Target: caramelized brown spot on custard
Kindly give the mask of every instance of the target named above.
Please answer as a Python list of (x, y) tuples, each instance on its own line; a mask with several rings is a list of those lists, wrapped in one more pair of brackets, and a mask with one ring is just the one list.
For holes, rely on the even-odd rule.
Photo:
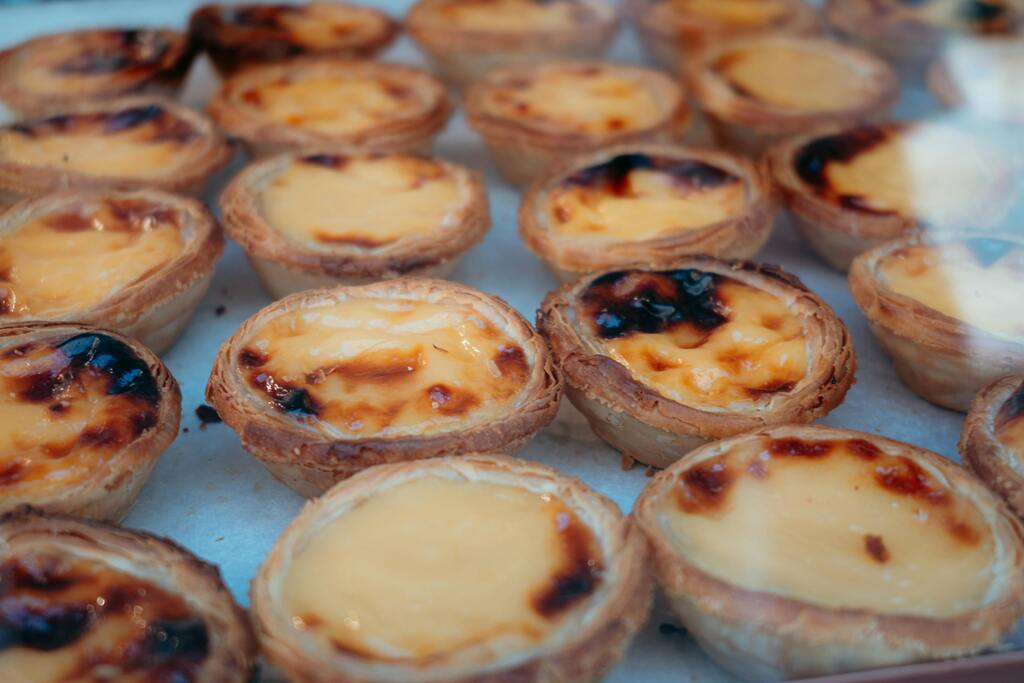
[(734, 476), (720, 456), (700, 463), (686, 470), (681, 476), (675, 491), (675, 501), (680, 510), (688, 514), (705, 514), (720, 509), (724, 504), (731, 486), (734, 482)]
[(442, 414), (448, 416), (465, 414), (480, 404), (480, 399), (469, 389), (452, 387), (439, 383), (429, 387), (426, 392), (433, 409)]
[(746, 388), (747, 393), (753, 398), (759, 398), (777, 393), (784, 393), (795, 389), (796, 383), (791, 381), (775, 381), (759, 387)]
[(249, 348), (243, 348), (239, 353), (239, 363), (244, 367), (252, 368), (264, 365), (268, 362), (269, 358), (262, 352)]
[[(99, 206), (89, 208), (87, 212), (71, 211), (49, 214), (43, 218), (48, 226), (60, 232), (81, 232), (95, 230), (102, 230), (106, 232), (130, 233), (148, 230), (165, 225), (180, 226), (182, 222), (181, 212), (177, 209), (156, 205), (147, 200), (123, 198), (105, 198), (99, 202)], [(114, 220), (104, 221), (101, 216), (107, 212)]]
[(702, 161), (653, 156), (642, 152), (618, 155), (601, 163), (578, 170), (563, 180), (561, 184), (579, 186), (600, 191), (618, 197), (636, 197), (629, 181), (631, 173), (640, 170), (654, 171), (669, 175), (680, 190), (690, 192), (720, 187), (728, 184), (741, 182), (740, 178), (722, 169)]
[(779, 457), (792, 457), (812, 459), (824, 458), (830, 454), (835, 447), (835, 443), (828, 441), (808, 441), (792, 437), (790, 438), (772, 439), (768, 445), (768, 449), (772, 456)]
[(133, 131), (141, 141), (186, 143), (200, 136), (198, 131), (189, 123), (157, 104), (130, 107), (119, 111), (109, 111), (67, 114), (13, 124), (8, 129), (28, 137), (68, 134), (97, 135), (114, 135), (127, 131)]
[(532, 603), (536, 612), (545, 618), (554, 619), (596, 591), (601, 582), (604, 569), (599, 545), (592, 531), (569, 510), (565, 509), (556, 513), (554, 521), (563, 552), (563, 562), (548, 584), (533, 597)]
[(864, 197), (840, 192), (831, 185), (828, 178), (828, 166), (832, 163), (848, 163), (860, 154), (867, 152), (890, 139), (903, 128), (892, 125), (886, 127), (866, 125), (815, 139), (796, 151), (793, 158), (793, 164), (798, 177), (820, 197), (846, 208), (872, 214), (885, 213), (870, 205)]
[(949, 493), (922, 468), (915, 461), (905, 458), (888, 458), (886, 462), (879, 464), (875, 467), (874, 474), (875, 481), (884, 488), (894, 493), (911, 497), (936, 506), (947, 506), (950, 502)]
[(168, 33), (163, 31), (146, 29), (98, 31), (88, 33), (81, 50), (75, 55), (55, 65), (53, 70), (59, 74), (82, 76), (121, 73), (134, 76), (141, 76), (160, 67), (171, 46)]
[(298, 417), (315, 417), (320, 413), (321, 407), (315, 400), (308, 391), (301, 387), (295, 386), (279, 380), (272, 375), (262, 371), (253, 373), (249, 379), (252, 386), (263, 393), (271, 404), (280, 411), (292, 414)]
[(886, 563), (891, 557), (882, 537), (878, 535), (866, 534), (864, 537), (865, 549), (872, 559), (879, 563)]

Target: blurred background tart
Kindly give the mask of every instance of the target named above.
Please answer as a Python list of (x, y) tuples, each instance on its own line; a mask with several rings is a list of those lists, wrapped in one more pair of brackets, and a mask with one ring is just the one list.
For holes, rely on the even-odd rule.
[(943, 104), (986, 120), (1024, 126), (1024, 88), (1019, 87), (1024, 80), (1024, 38), (1007, 38), (1002, 39), (957, 40), (950, 43), (941, 55), (934, 60), (928, 71), (928, 86), (936, 98)]

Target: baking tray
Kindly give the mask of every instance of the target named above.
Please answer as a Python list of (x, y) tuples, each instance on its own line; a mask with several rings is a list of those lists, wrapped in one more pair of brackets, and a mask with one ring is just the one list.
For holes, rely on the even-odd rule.
[[(275, 540), (303, 505), (303, 499), (275, 480), (243, 450), (235, 434), (222, 424), (203, 425), (194, 411), (204, 401), (203, 392), (218, 347), (242, 321), (270, 302), (240, 249), (229, 242), (210, 289), (179, 343), (163, 358), (182, 387), (183, 417), (181, 433), (160, 461), (124, 525), (171, 537), (204, 559), (220, 566), (225, 582), (242, 604), (248, 604), (248, 583)], [(858, 357), (857, 382), (842, 405), (821, 422), (875, 433), (920, 445), (954, 459), (963, 416), (925, 403), (901, 384), (847, 291), (845, 277), (821, 265), (802, 245), (784, 218), (780, 218), (775, 233), (758, 260), (782, 265), (827, 300), (850, 329)], [(501, 296), (531, 320), (543, 296), (557, 284), (541, 263), (524, 248), (516, 237), (516, 212), (520, 194), (503, 181), (479, 141), (458, 113), (437, 143), (436, 154), (482, 171), (487, 181), (494, 226), (483, 242), (469, 253), (451, 278)], [(620, 455), (595, 437), (580, 414), (565, 401), (556, 420), (523, 449), (519, 456), (546, 463), (578, 478), (607, 495), (627, 512), (648, 480), (643, 466), (624, 472)], [(40, 33), (97, 25), (162, 25), (183, 27), (196, 0), (92, 0), (3, 6), (0, 0), (0, 48)], [(609, 683), (646, 682), (731, 683), (736, 680), (712, 663), (684, 633), (672, 626), (676, 621), (660, 601), (621, 665), (606, 678)], [(822, 678), (835, 683), (862, 681), (951, 681), (969, 678), (975, 683), (1021, 683), (1024, 679), (1024, 653), (1014, 652), (952, 662)], [(200, 109), (215, 86), (215, 76), (203, 58), (191, 73), (183, 100)], [(907, 90), (895, 113), (899, 116), (946, 117), (920, 88)], [(608, 55), (612, 62), (645, 63), (633, 34), (624, 29)], [(417, 64), (421, 57), (404, 37), (383, 58)], [(244, 161), (238, 157), (213, 183), (204, 197), (213, 208), (220, 189)], [(410, 3), (406, 0), (360, 0), (402, 16)], [(1023, 627), (1006, 643), (1006, 650), (1024, 647)]]

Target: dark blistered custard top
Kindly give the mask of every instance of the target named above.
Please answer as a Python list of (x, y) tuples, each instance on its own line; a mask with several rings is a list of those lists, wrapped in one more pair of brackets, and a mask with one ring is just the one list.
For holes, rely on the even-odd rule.
[(803, 317), (790, 310), (785, 299), (727, 276), (693, 269), (665, 271), (616, 271), (599, 276), (580, 292), (577, 305), (579, 322), (595, 339), (602, 352), (626, 366), (634, 377), (669, 397), (686, 404), (722, 406), (766, 398), (774, 394), (791, 391), (805, 375), (808, 361)]
[(8, 344), (0, 353), (0, 460), (0, 490), (14, 499), (53, 487), (75, 484), (88, 477), (106, 473), (103, 463), (157, 424), (161, 399), (160, 390), (146, 363), (125, 343), (101, 333), (84, 333), (73, 337)]
[(987, 600), (993, 563), (1002, 562), (983, 511), (927, 463), (866, 438), (780, 437), (753, 437), (717, 455), (702, 458), (684, 469), (662, 504), (662, 514), (677, 549), (702, 569), (745, 588), (770, 592), (825, 606), (933, 616), (951, 614), (975, 607)]
[(1024, 381), (1010, 395), (996, 413), (993, 426), (996, 438), (1013, 451), (1017, 453), (1019, 458), (1024, 459)]
[(0, 670), (20, 683), (77, 683), (83, 681), (116, 681), (120, 683), (190, 683), (196, 680), (208, 655), (212, 635), (202, 617), (180, 597), (148, 581), (121, 572), (101, 562), (53, 554), (43, 553), (0, 559)]
[(1013, 32), (1019, 29), (1021, 21), (1020, 9), (1007, 0), (871, 0), (879, 12), (889, 15), (893, 21), (922, 24), (976, 34), (1003, 34)]

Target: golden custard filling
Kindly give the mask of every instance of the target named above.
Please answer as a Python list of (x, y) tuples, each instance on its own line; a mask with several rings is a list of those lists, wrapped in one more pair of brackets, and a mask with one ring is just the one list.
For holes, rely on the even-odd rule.
[(682, 16), (694, 16), (737, 27), (760, 28), (781, 22), (793, 14), (791, 4), (780, 0), (669, 0), (667, 4), (676, 13)]
[(469, 200), (467, 192), (443, 164), (424, 158), (394, 155), (351, 157), (332, 155), (314, 155), (290, 162), (282, 171), (273, 177), (259, 193), (259, 209), (272, 227), (293, 240), (322, 247), (336, 246), (373, 248), (391, 244), (407, 236), (433, 234), (450, 223)]
[(653, 239), (674, 233), (706, 227), (738, 216), (745, 210), (747, 202), (746, 183), (739, 177), (725, 170), (699, 160), (671, 158), (635, 153), (616, 156), (606, 161), (578, 170), (552, 187), (545, 197), (543, 210), (546, 222), (553, 234), (559, 237), (610, 242), (627, 242)]
[(470, 31), (493, 33), (524, 33), (536, 31), (570, 30), (580, 22), (593, 18), (593, 10), (578, 0), (449, 0), (435, 9), (437, 19), (447, 25)]
[(424, 91), (385, 76), (370, 76), (340, 72), (335, 74), (304, 77), (283, 78), (249, 88), (240, 94), (241, 100), (260, 115), (276, 123), (328, 134), (355, 134), (379, 126), (420, 117), (437, 104), (436, 99)]
[(239, 369), (258, 401), (337, 437), (378, 437), (437, 433), (499, 418), (513, 409), (531, 375), (530, 360), (518, 342), (500, 329), (498, 324), (469, 305), (394, 298), (359, 298), (305, 308), (270, 318), (253, 331), (238, 356)]
[(602, 352), (626, 367), (634, 378), (667, 397), (684, 404), (722, 408), (766, 399), (793, 390), (806, 374), (809, 364), (806, 333), (802, 319), (777, 296), (722, 275), (691, 269), (668, 271), (623, 271), (607, 273), (592, 282), (579, 294), (578, 318), (597, 340)]
[(300, 6), (276, 5), (269, 7), (247, 7), (242, 18), (235, 15), (236, 23), (255, 28), (275, 28), (285, 32), (291, 40), (315, 50), (327, 50), (332, 48), (365, 41), (374, 37), (387, 27), (385, 18), (363, 8), (332, 2), (327, 3), (314, 2)]
[(514, 76), (489, 83), (483, 93), (482, 107), (489, 114), (513, 121), (526, 127), (543, 129), (556, 128), (570, 133), (593, 134), (612, 134), (651, 127), (664, 120), (666, 113), (662, 104), (649, 86), (628, 74), (611, 67), (562, 65), (545, 67), (535, 71), (529, 76)]
[(1010, 396), (996, 414), (994, 422), (994, 435), (1004, 446), (1015, 453), (1024, 465), (1024, 384), (1021, 384)]
[(26, 556), (0, 558), (0, 622), (4, 637), (0, 644), (0, 671), (5, 672), (5, 680), (21, 683), (64, 683), (72, 681), (117, 681), (121, 683), (152, 683), (156, 681), (196, 681), (209, 654), (211, 635), (205, 622), (183, 598), (152, 582), (124, 573), (100, 560), (70, 557), (57, 551), (42, 550)]
[(824, 112), (841, 111), (862, 105), (874, 86), (844, 54), (828, 49), (827, 44), (815, 42), (804, 45), (786, 42), (775, 43), (768, 42), (730, 51), (719, 57), (713, 64), (713, 68), (737, 94), (777, 107), (801, 111)]
[(883, 258), (878, 265), (878, 274), (883, 285), (894, 293), (908, 297), (940, 313), (996, 335), (1017, 339), (1024, 338), (1024, 318), (1016, 314), (1024, 297), (1024, 245), (996, 238), (977, 237), (939, 243), (911, 245), (897, 250)]
[(179, 212), (141, 199), (108, 199), (55, 212), (33, 215), (16, 227), (0, 234), (0, 318), (53, 317), (67, 316), (100, 304), (132, 285), (154, 274), (181, 254), (185, 245), (182, 230), (183, 215)]
[(168, 175), (193, 162), (192, 155), (183, 153), (184, 148), (201, 136), (191, 124), (158, 105), (150, 104), (120, 110), (91, 113), (76, 113), (9, 125), (0, 129), (0, 160), (32, 167), (43, 167), (103, 177), (149, 178)]
[(538, 645), (600, 587), (603, 568), (600, 549), (592, 532), (559, 497), (514, 486), (425, 475), (378, 491), (325, 524), (295, 552), (283, 580), (282, 597), (296, 629), (321, 634), (340, 650), (371, 658), (394, 660), (428, 658), (499, 641), (504, 654)]
[(987, 600), (1000, 559), (992, 531), (980, 509), (957, 493), (939, 472), (905, 456), (892, 455), (865, 439), (836, 440), (762, 437), (733, 447), (721, 455), (702, 458), (683, 470), (675, 486), (660, 500), (659, 519), (675, 550), (706, 573), (743, 589), (767, 592), (834, 609), (857, 609), (932, 617), (945, 617), (982, 606)]
[(919, 218), (931, 225), (954, 225), (977, 218), (971, 211), (978, 205), (978, 197), (987, 195), (1003, 169), (993, 169), (993, 159), (975, 139), (948, 127), (933, 125), (891, 125), (887, 126), (863, 126), (813, 140), (794, 154), (794, 168), (801, 180), (821, 196), (846, 208), (876, 214), (893, 213), (911, 218)]

